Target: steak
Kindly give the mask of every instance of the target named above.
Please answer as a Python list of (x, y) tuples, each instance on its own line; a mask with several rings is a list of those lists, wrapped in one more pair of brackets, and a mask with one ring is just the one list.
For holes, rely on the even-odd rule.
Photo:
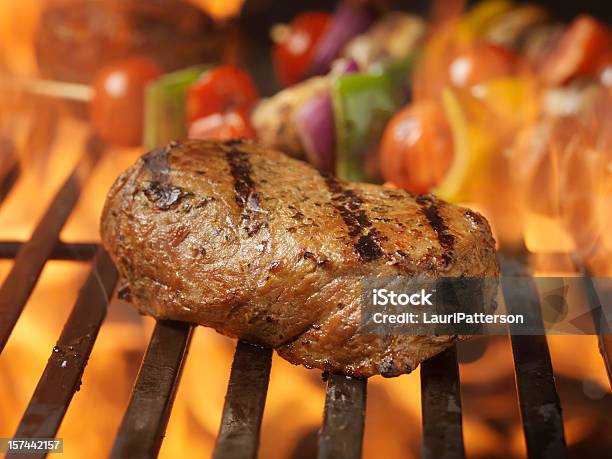
[[(428, 195), (417, 196), (401, 190), (370, 184), (351, 183), (318, 172), (311, 165), (247, 141), (194, 141), (173, 142), (144, 155), (118, 178), (108, 194), (101, 222), (102, 241), (129, 287), (131, 299), (141, 312), (158, 318), (192, 322), (216, 329), (219, 333), (276, 349), (279, 354), (292, 363), (360, 377), (376, 375), (393, 376), (412, 371), (419, 363), (453, 345), (454, 336), (375, 336), (360, 333), (360, 281), (363, 276), (499, 276), (494, 241), (487, 221), (479, 214)], [(491, 304), (495, 291), (485, 292)]]

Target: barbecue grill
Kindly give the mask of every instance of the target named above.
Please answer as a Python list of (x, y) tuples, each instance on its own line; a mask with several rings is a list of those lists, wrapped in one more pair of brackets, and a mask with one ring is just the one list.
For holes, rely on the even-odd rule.
[[(95, 242), (73, 242), (60, 239), (60, 234), (76, 205), (84, 186), (107, 147), (92, 134), (83, 145), (81, 159), (56, 194), (28, 240), (0, 240), (0, 258), (14, 261), (0, 288), (0, 354), (4, 349), (19, 318), (26, 305), (47, 262), (53, 260), (70, 260), (90, 263), (90, 270), (13, 437), (18, 438), (52, 438), (56, 436), (76, 391), (80, 390), (81, 380), (111, 299), (121, 291), (117, 272), (105, 251)], [(169, 321), (157, 321), (141, 364), (128, 406), (114, 441), (111, 458), (155, 457), (160, 450), (194, 329), (192, 324)], [(527, 453), (530, 458), (562, 458), (568, 455), (564, 432), (564, 422), (546, 336), (514, 336), (510, 327), (516, 386)], [(216, 459), (256, 458), (272, 362), (272, 350), (237, 341), (214, 453)], [(457, 345), (421, 364), (422, 424), (422, 457), (439, 459), (465, 457)], [(318, 438), (318, 458), (360, 458), (366, 411), (367, 380), (332, 374), (324, 375), (327, 385), (323, 416)], [(246, 58), (252, 60), (253, 74), (265, 94), (272, 93), (267, 36), (269, 23), (292, 16), (296, 7), (292, 2), (281, 2), (278, 8), (249, 13), (248, 8), (257, 2), (247, 2), (243, 26), (262, 37), (244, 46), (256, 48)], [(0, 164), (0, 206), (19, 179), (21, 166), (10, 139), (0, 139), (3, 160)], [(501, 289), (509, 312), (540, 311), (540, 300), (535, 280), (528, 290), (515, 291), (502, 282)], [(510, 276), (530, 276), (532, 263), (527, 249), (523, 246), (501, 251), (502, 274)], [(52, 141), (57, 121), (54, 113), (43, 113), (35, 119), (25, 146), (40, 149)], [(612, 386), (612, 333), (599, 326), (599, 317), (594, 316), (602, 361)], [(610, 11), (603, 3), (588, 0), (586, 4), (574, 2), (545, 2), (561, 8), (559, 16), (572, 17), (577, 10), (590, 9), (595, 13)], [(574, 257), (576, 271), (584, 274), (584, 293), (592, 311), (601, 311), (599, 300), (585, 267)], [(45, 457), (45, 452), (35, 452), (28, 457)]]
[[(59, 240), (59, 234), (77, 202), (82, 187), (106, 147), (92, 135), (85, 144), (83, 156), (56, 195), (28, 241), (0, 241), (0, 257), (13, 259), (14, 263), (0, 290), (0, 351), (4, 348), (46, 262), (55, 259), (89, 261), (91, 269), (16, 431), (15, 438), (52, 437), (56, 435), (74, 394), (80, 387), (81, 379), (111, 298), (118, 282), (118, 275), (108, 255), (96, 243), (72, 243)], [(160, 449), (184, 362), (187, 357), (193, 326), (188, 323), (157, 321), (134, 387), (130, 401), (115, 439), (111, 455), (116, 458), (155, 457)], [(513, 336), (511, 340), (515, 367), (516, 385), (528, 455), (534, 458), (558, 458), (567, 456), (562, 413), (545, 336)], [(253, 458), (257, 456), (259, 431), (263, 416), (272, 359), (272, 351), (239, 341), (236, 346), (214, 458)], [(422, 455), (426, 458), (464, 457), (460, 385), (456, 347), (421, 364), (421, 377), (423, 434), (422, 439)], [(361, 454), (366, 401), (367, 381), (338, 375), (327, 375), (327, 393), (318, 443), (318, 458), (358, 458)], [(501, 282), (506, 304), (511, 312), (541, 310), (535, 282), (529, 291), (506, 288)], [(502, 271), (507, 275), (530, 275), (525, 250), (501, 255)], [(20, 171), (17, 161), (8, 161), (0, 177), (0, 203), (16, 181)], [(612, 384), (612, 336), (600, 330), (599, 347)], [(585, 291), (592, 310), (600, 310), (593, 286), (585, 279)]]

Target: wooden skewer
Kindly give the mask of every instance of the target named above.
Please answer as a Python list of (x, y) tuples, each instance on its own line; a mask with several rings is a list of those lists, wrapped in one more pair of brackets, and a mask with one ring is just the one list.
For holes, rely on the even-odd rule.
[(91, 101), (94, 95), (94, 90), (91, 86), (83, 84), (75, 83), (62, 82), (50, 80), (29, 78), (21, 78), (0, 76), (0, 89), (8, 89), (14, 91), (21, 91), (32, 94), (83, 102), (87, 102)]

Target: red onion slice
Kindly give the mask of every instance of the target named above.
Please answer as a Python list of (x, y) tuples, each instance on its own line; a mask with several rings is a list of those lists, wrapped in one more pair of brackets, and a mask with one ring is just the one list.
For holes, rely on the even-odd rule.
[(329, 27), (319, 42), (314, 51), (314, 55), (308, 72), (308, 76), (323, 74), (328, 72), (334, 59), (339, 56), (346, 44), (355, 36), (361, 33), (365, 32), (374, 19), (372, 12), (365, 8), (356, 5), (348, 1), (343, 1), (339, 5), (335, 12)]
[(306, 102), (298, 109), (294, 115), (295, 128), (306, 155), (306, 159), (320, 171), (326, 173), (335, 173), (335, 128), (331, 96), (328, 92), (317, 96)]
[(357, 72), (360, 71), (358, 63), (354, 59), (350, 58), (341, 58), (337, 59), (332, 63), (330, 73), (333, 76), (338, 76)]

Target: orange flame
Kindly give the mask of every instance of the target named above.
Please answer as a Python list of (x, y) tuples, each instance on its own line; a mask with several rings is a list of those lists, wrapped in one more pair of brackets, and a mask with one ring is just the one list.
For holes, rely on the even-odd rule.
[[(97, 457), (108, 454), (129, 398), (132, 386), (152, 329), (153, 319), (139, 317), (131, 307), (115, 299), (110, 306), (108, 318), (102, 328), (85, 372), (81, 389), (75, 396), (58, 435), (65, 439), (65, 458)], [(5, 350), (0, 356), (0, 405), (11, 408), (0, 419), (0, 437), (12, 437), (88, 270), (85, 264), (53, 261), (48, 263)], [(86, 123), (66, 116), (60, 116), (56, 140), (33, 155), (28, 149), (28, 133), (35, 119), (36, 107), (17, 103), (0, 106), (0, 122), (6, 123), (24, 162), (24, 175), (0, 210), (0, 239), (27, 239), (55, 192), (77, 162), (89, 128)], [(207, 329), (199, 328), (195, 332), (160, 457), (208, 457), (214, 447), (233, 354), (234, 342)], [(525, 449), (513, 379), (512, 356), (508, 338), (492, 339), (481, 359), (461, 365), (464, 426), (467, 452), (470, 457), (524, 457)], [(293, 366), (275, 356), (262, 428), (260, 457), (285, 459), (298, 449), (314, 448), (317, 430), (321, 423), (325, 391), (319, 372)], [(372, 378), (369, 382), (364, 458), (415, 458), (420, 456), (421, 399), (419, 370), (411, 374), (393, 379)], [(564, 399), (567, 438), (570, 445), (588, 437), (595, 427), (598, 394), (607, 393), (606, 375), (593, 337), (554, 337), (549, 340), (554, 367), (560, 377), (584, 384), (585, 392)], [(117, 175), (135, 159), (140, 150), (111, 149), (103, 158), (83, 190), (82, 197), (62, 233), (64, 241), (98, 240), (98, 220), (106, 192)], [(42, 0), (0, 0), (0, 64), (16, 75), (35, 74), (32, 37)], [(233, 14), (241, 4), (240, 0), (229, 2), (197, 0), (200, 5), (217, 17)], [(610, 226), (609, 204), (604, 200), (592, 210), (602, 228)], [(574, 214), (563, 212), (570, 242), (576, 237)], [(598, 244), (612, 251), (612, 238), (604, 232)], [(11, 261), (0, 261), (0, 282), (11, 268)], [(542, 232), (541, 222), (529, 222), (525, 231)], [(600, 186), (609, 193), (609, 183), (606, 178)]]

